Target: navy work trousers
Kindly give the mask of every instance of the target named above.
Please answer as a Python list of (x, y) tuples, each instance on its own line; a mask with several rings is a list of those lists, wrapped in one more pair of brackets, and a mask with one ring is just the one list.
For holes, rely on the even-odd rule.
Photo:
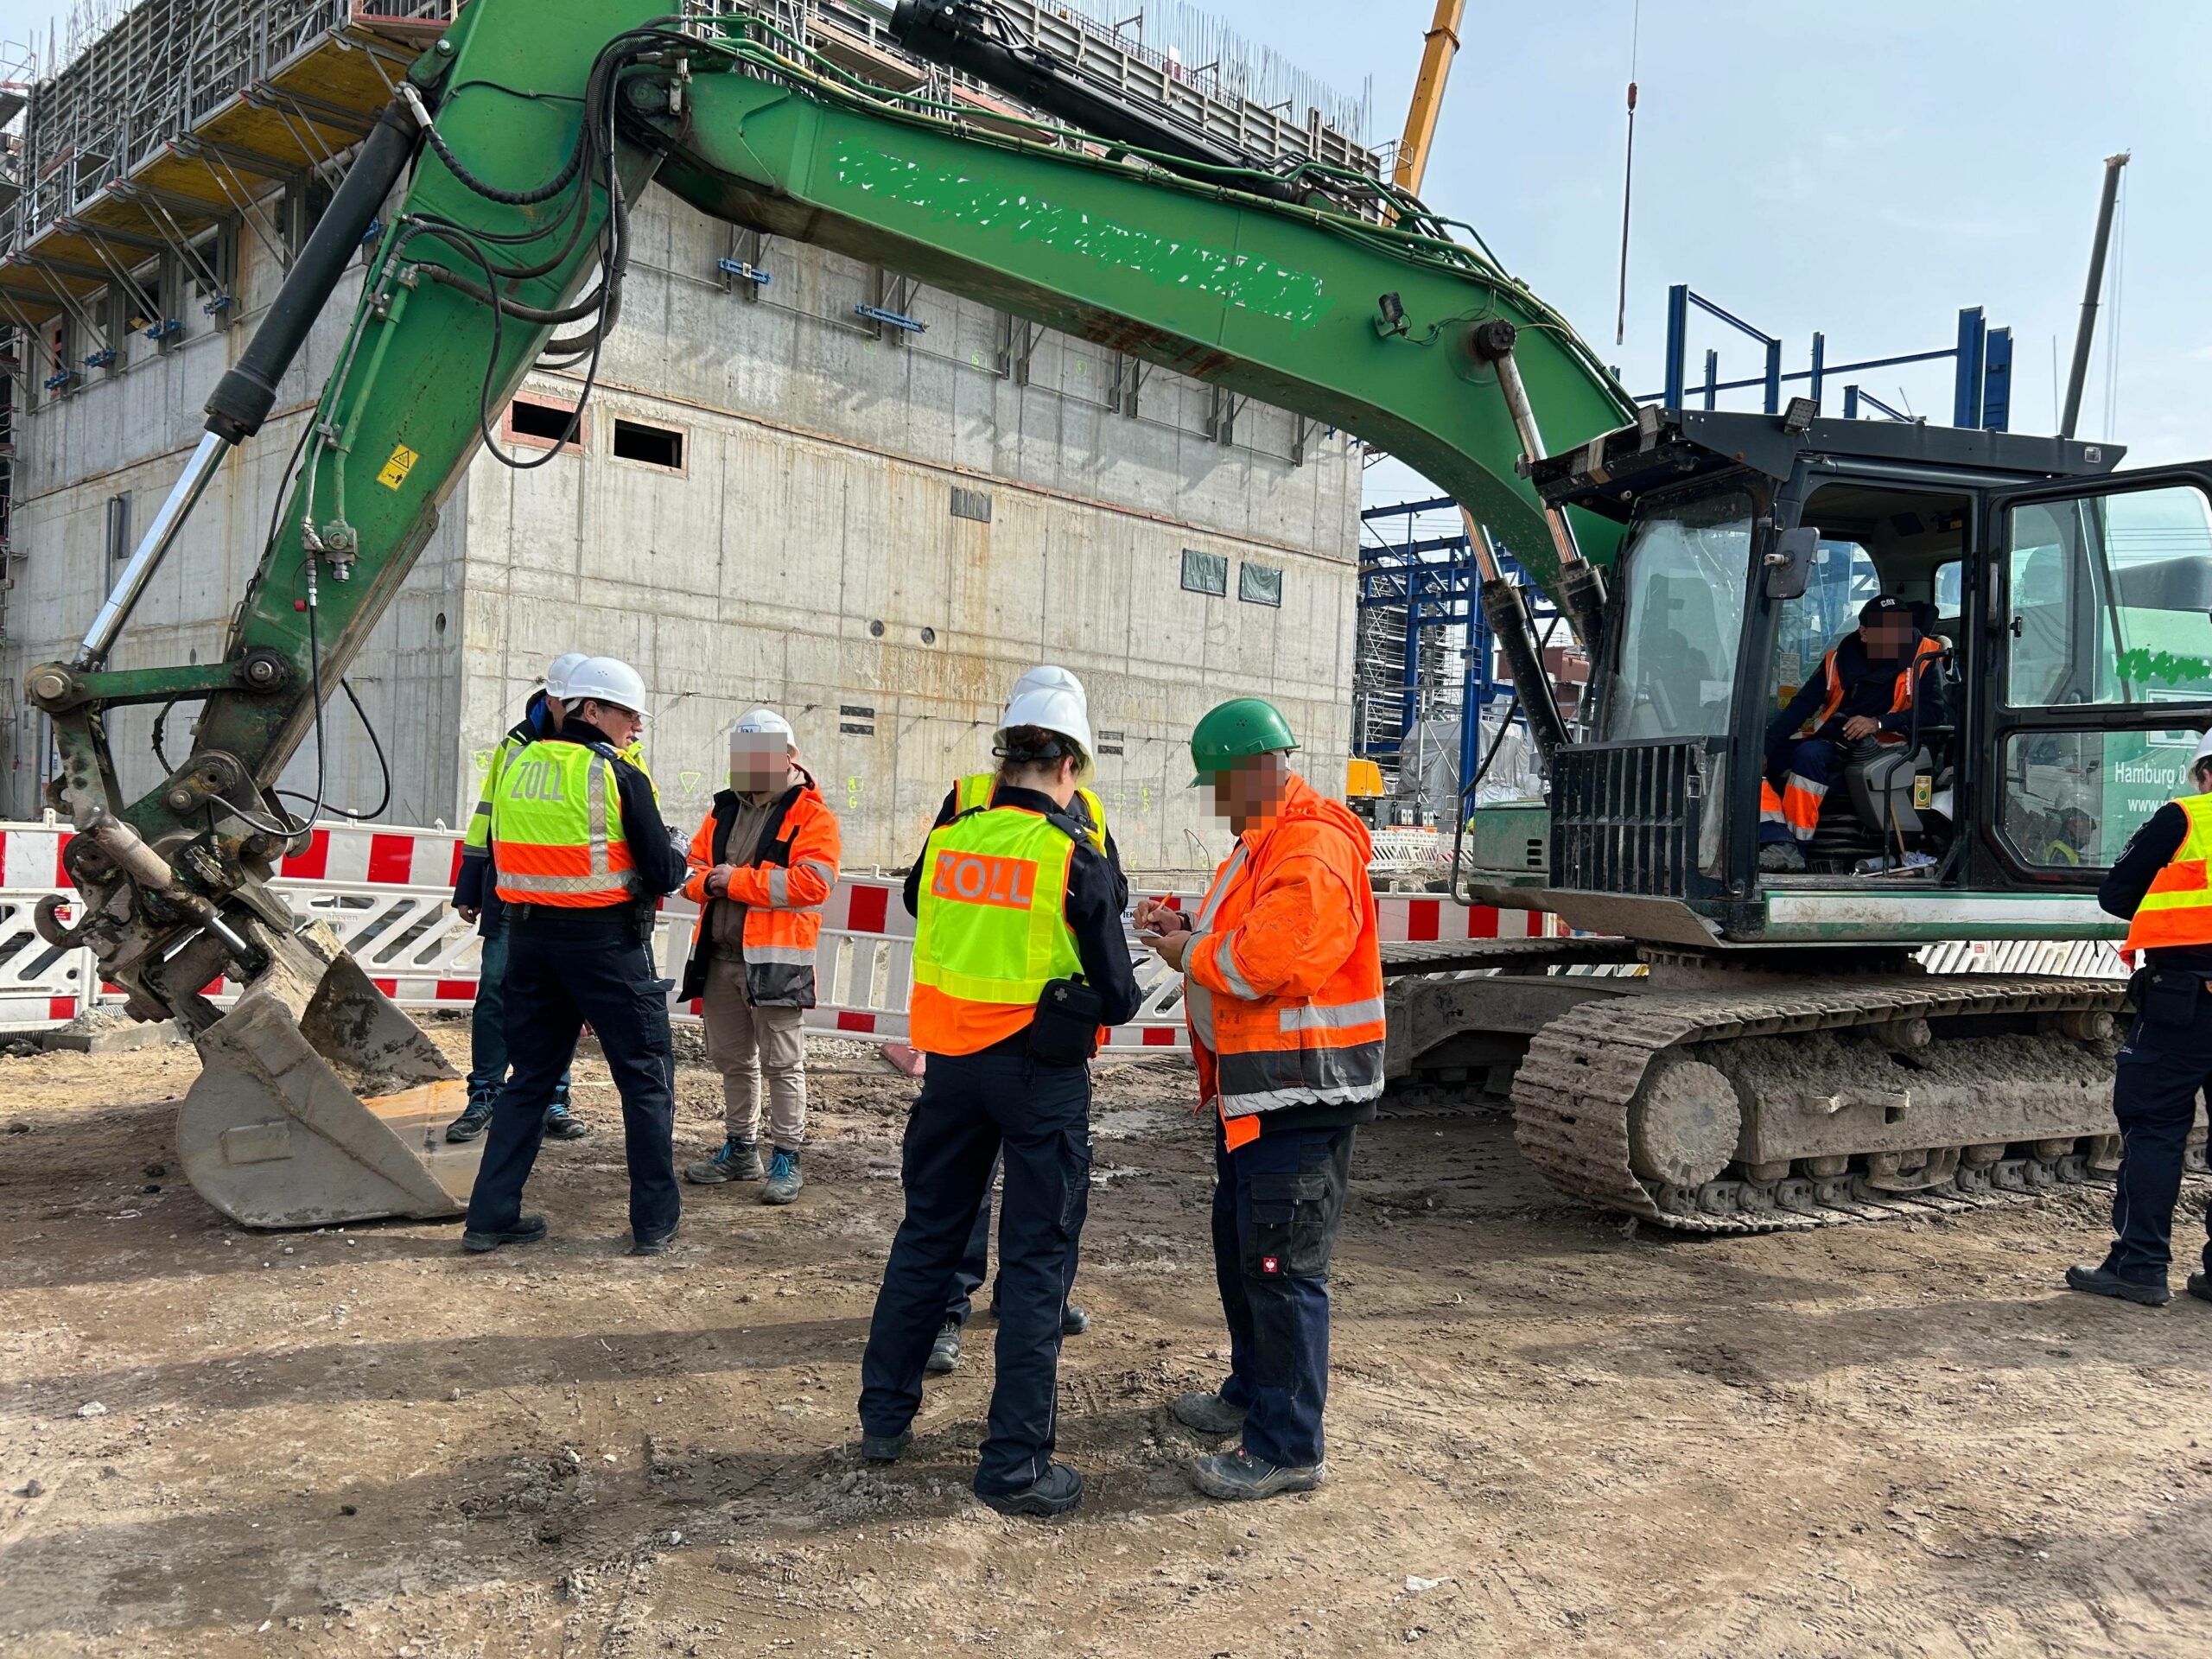
[[(2195, 975), (2155, 968), (2137, 975), (2133, 991), (2139, 1012), (2116, 1067), (2113, 1109), (2124, 1143), (2113, 1210), (2113, 1243), (2103, 1265), (2123, 1280), (2164, 1287), (2171, 1261), (2172, 1222), (2181, 1185), (2185, 1141), (2196, 1118), (2198, 1097), (2212, 1082), (2212, 989)], [(2205, 1272), (2212, 1275), (2212, 1237), (2208, 1237), (2203, 1257)]]
[[(470, 1102), (496, 1100), (507, 1078), (510, 1056), (505, 1029), (505, 982), (512, 931), (504, 906), (482, 941), (477, 995), (473, 1007), (471, 1033), (471, 1068), (467, 1079)], [(555, 1086), (554, 1102), (565, 1105), (569, 1100), (573, 1053), (569, 1065), (564, 1067)]]
[[(991, 1186), (996, 1183), (999, 1170), (995, 1163), (957, 1270), (951, 1295), (944, 1319), (963, 1326), (973, 1314), (974, 1298), (988, 1279), (992, 1210)], [(999, 1296), (995, 1289), (992, 1300), (993, 1313), (996, 1313)]]
[(1306, 1467), (1324, 1460), (1323, 1417), (1327, 1386), (1330, 1318), (1328, 1269), (1345, 1201), (1353, 1128), (1272, 1128), (1231, 1153), (1216, 1119), (1217, 1185), (1212, 1209), (1212, 1231), (1218, 1288), (1230, 1336), (1230, 1372), (1218, 1391), (1227, 1402), (1247, 1411), (1242, 1445), (1249, 1454), (1278, 1466)]
[(672, 1153), (673, 1063), (664, 981), (658, 979), (652, 957), (639, 940), (630, 906), (594, 909), (515, 906), (507, 912), (510, 946), (506, 976), (505, 1036), (516, 1063), (495, 1106), (467, 1216), (471, 1230), (501, 1230), (513, 1226), (520, 1215), (522, 1193), (542, 1143), (544, 1114), (586, 1021), (597, 1035), (621, 1100), (633, 1237), (641, 1242), (662, 1238), (676, 1226), (682, 1209)]
[(995, 1378), (975, 1489), (984, 1495), (1019, 1491), (1035, 1483), (1050, 1465), (1056, 1441), (1057, 1379), (1063, 1306), (1076, 1270), (1079, 1236), (1086, 1213), (1090, 1161), (1088, 1067), (1042, 1065), (1020, 1053), (989, 1052), (956, 1058), (932, 1054), (906, 1132), (901, 1163), (906, 1210), (890, 1251), (862, 1362), (860, 1417), (866, 1433), (893, 1436), (907, 1427), (920, 1404), (925, 1363), (946, 1312), (963, 1251), (988, 1193), (995, 1161), (1003, 1155), (1005, 1177), (1000, 1211), (999, 1325), (995, 1343)]

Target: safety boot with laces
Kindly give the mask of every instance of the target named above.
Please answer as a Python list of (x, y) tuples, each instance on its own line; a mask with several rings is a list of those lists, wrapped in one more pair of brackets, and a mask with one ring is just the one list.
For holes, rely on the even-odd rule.
[(795, 1149), (776, 1147), (771, 1159), (761, 1198), (765, 1205), (786, 1205), (793, 1202), (804, 1184), (799, 1167), (799, 1153)]
[(685, 1179), (696, 1184), (710, 1185), (761, 1179), (765, 1172), (757, 1142), (728, 1138), (710, 1158), (687, 1165), (684, 1171)]

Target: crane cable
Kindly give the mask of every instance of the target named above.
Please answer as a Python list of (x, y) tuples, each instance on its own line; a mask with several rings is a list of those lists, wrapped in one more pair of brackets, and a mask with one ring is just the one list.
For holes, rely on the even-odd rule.
[(1626, 140), (1620, 246), (1616, 345), (1624, 344), (1626, 296), (1632, 187), (1635, 124), (1637, 99), (1637, 71), (1640, 38), (1640, 0), (1634, 0), (1631, 26), (1630, 73), (1626, 92)]

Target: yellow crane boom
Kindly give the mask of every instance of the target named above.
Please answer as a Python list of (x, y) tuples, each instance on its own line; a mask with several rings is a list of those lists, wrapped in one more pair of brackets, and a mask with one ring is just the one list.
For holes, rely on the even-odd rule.
[(1465, 8), (1465, 0), (1437, 0), (1433, 20), (1426, 35), (1421, 63), (1394, 168), (1394, 183), (1412, 193), (1419, 192), (1433, 137), (1452, 61), (1460, 44), (1459, 31)]

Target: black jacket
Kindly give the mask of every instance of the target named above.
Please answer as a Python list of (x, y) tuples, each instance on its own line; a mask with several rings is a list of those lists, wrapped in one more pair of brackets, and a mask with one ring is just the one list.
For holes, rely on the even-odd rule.
[[(1135, 1015), (1141, 1001), (1122, 921), (1128, 889), (1109, 835), (1103, 856), (1084, 832), (1088, 819), (1072, 817), (1041, 791), (1001, 785), (994, 791), (993, 804), (1036, 811), (1063, 824), (1075, 841), (1064, 906), (1065, 918), (1074, 937), (1085, 981), (1102, 998), (1101, 1024), (1122, 1025)], [(917, 857), (906, 876), (903, 900), (910, 915), (917, 914), (924, 855)], [(1023, 1049), (1028, 1040), (1026, 1028), (986, 1050)], [(932, 828), (949, 823), (954, 816), (954, 797), (950, 791)]]
[[(1940, 657), (1930, 656), (1919, 671), (1914, 708), (1892, 714), (1896, 680), (1925, 637), (1916, 634), (1901, 657), (1878, 660), (1870, 658), (1861, 638), (1855, 632), (1846, 637), (1836, 648), (1836, 667), (1846, 690), (1840, 706), (1812, 735), (1830, 741), (1840, 741), (1844, 722), (1859, 715), (1877, 719), (1882, 730), (1904, 736), (1916, 726), (1922, 729), (1949, 723)], [(1819, 711), (1827, 695), (1827, 674), (1817, 668), (1769, 727), (1767, 746), (1770, 762), (1777, 759), (1780, 747)]]
[[(2105, 878), (2097, 894), (2100, 906), (2109, 913), (2131, 921), (2158, 874), (2170, 863), (2188, 836), (2190, 821), (2181, 806), (2171, 801), (2162, 807), (2138, 830)], [(2212, 974), (2212, 948), (2202, 947), (2152, 949), (2142, 953), (2149, 963)]]

